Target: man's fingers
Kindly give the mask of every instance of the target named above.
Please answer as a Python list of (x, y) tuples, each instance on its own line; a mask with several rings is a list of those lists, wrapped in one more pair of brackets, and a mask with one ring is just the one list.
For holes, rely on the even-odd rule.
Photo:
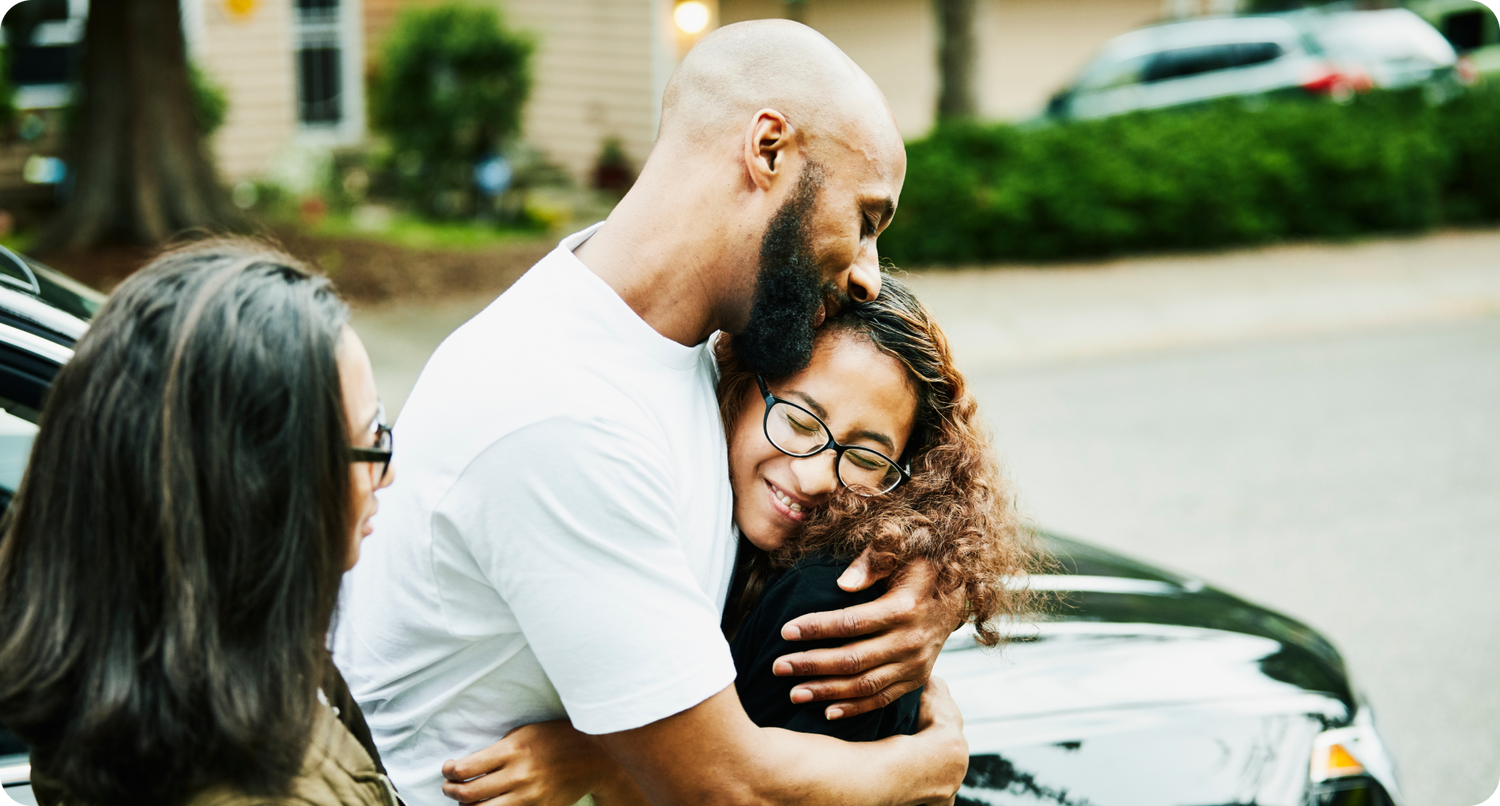
[(788, 641), (834, 638), (856, 638), (904, 625), (910, 618), (915, 605), (910, 595), (891, 591), (878, 600), (840, 610), (809, 614), (796, 618), (782, 627), (782, 637)]
[(839, 587), (847, 592), (856, 592), (866, 588), (886, 575), (874, 572), (871, 559), (871, 548), (866, 548), (843, 573), (839, 578), (837, 583)]
[[(861, 700), (880, 696), (894, 686), (903, 682), (903, 666), (899, 664), (886, 664), (856, 675), (836, 677), (823, 677), (797, 685), (791, 692), (791, 701), (796, 704), (819, 701)], [(897, 692), (896, 696), (912, 689), (916, 686), (908, 686)]]
[(824, 709), (825, 717), (831, 720), (845, 719), (890, 705), (902, 696), (916, 690), (917, 685), (906, 681), (898, 681), (892, 685), (884, 688), (874, 695), (835, 702)]
[[(927, 645), (920, 633), (908, 630), (882, 633), (866, 639), (852, 642), (841, 647), (819, 648), (781, 656), (773, 662), (772, 672), (778, 676), (833, 676), (838, 677), (858, 675), (880, 666), (893, 663), (902, 666), (906, 673), (914, 673), (918, 666), (928, 666)], [(922, 668), (923, 678), (928, 669)]]
[(443, 782), (442, 789), (444, 796), (459, 803), (466, 804), (480, 803), (501, 797), (511, 790), (513, 782), (502, 771), (481, 776), (472, 780), (457, 782), (450, 780)]
[(463, 782), (502, 769), (509, 757), (509, 751), (503, 741), (458, 760), (449, 760), (444, 762), (442, 772), (445, 779), (451, 782)]
[(773, 664), (773, 674), (780, 676), (817, 676), (842, 677), (862, 674), (870, 665), (865, 649), (861, 645), (868, 642), (859, 642), (842, 647), (816, 649), (780, 657)]

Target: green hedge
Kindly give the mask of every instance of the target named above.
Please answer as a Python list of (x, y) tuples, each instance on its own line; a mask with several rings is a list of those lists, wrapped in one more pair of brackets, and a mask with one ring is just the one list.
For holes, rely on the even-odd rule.
[(531, 61), (534, 45), (530, 35), (507, 28), (496, 8), (455, 0), (432, 6), (412, 6), (404, 9), (382, 48), (380, 64), (370, 86), (371, 122), (390, 141), (400, 193), (418, 202), (426, 213), (443, 217), (471, 213), (475, 203), (472, 173), (477, 163), (509, 146), (519, 133), (523, 109), (532, 85)]
[(1008, 125), (958, 125), (941, 127), (929, 137), (909, 144), (907, 177), (898, 216), (880, 241), (883, 254), (902, 265), (1057, 259), (1144, 250), (1187, 249), (1262, 242), (1291, 237), (1337, 237), (1375, 231), (1413, 231), (1448, 222), (1473, 223), (1500, 219), (1500, 91), (1474, 91), (1438, 108), (1412, 93), (1370, 95), (1347, 107), (1289, 99), (1225, 103), (1029, 129)]

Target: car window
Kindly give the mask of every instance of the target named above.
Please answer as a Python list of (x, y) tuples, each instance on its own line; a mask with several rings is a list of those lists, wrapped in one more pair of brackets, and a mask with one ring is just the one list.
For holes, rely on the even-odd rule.
[(1273, 61), (1286, 53), (1284, 46), (1275, 42), (1247, 42), (1243, 43), (1229, 43), (1167, 50), (1156, 54), (1145, 68), (1141, 80), (1148, 83), (1255, 65)]
[(1089, 68), (1080, 79), (1077, 86), (1080, 90), (1094, 91), (1110, 89), (1142, 82), (1143, 70), (1152, 57), (1150, 53), (1120, 60), (1116, 59), (1102, 60)]
[[(18, 487), (25, 470), (37, 429), (36, 423), (27, 417), (31, 412), (12, 405), (10, 409), (0, 409), (0, 499), (4, 500), (0, 506), (8, 505), (10, 498)], [(19, 409), (22, 416), (12, 412)]]

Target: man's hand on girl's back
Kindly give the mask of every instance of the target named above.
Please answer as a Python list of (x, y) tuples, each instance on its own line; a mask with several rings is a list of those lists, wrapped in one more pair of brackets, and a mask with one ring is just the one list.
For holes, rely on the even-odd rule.
[[(778, 658), (773, 668), (775, 675), (816, 677), (792, 689), (792, 702), (832, 701), (824, 713), (830, 719), (850, 717), (882, 707), (925, 685), (945, 641), (960, 622), (961, 594), (941, 596), (936, 591), (937, 572), (930, 563), (922, 559), (892, 573), (889, 590), (876, 601), (836, 611), (811, 614), (795, 619), (783, 627), (782, 637), (789, 641), (833, 638), (858, 639), (838, 648), (812, 650)], [(861, 554), (839, 580), (840, 587), (850, 591), (865, 589), (884, 577), (871, 570), (868, 554)]]

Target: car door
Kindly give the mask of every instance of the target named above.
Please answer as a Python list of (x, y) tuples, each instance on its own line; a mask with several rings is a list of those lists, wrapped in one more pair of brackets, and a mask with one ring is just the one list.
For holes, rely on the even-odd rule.
[(1155, 51), (1155, 31), (1148, 29), (1138, 31), (1116, 40), (1083, 70), (1068, 95), (1067, 110), (1069, 117), (1084, 119), (1106, 117), (1121, 114), (1142, 108), (1146, 101), (1142, 77)]

